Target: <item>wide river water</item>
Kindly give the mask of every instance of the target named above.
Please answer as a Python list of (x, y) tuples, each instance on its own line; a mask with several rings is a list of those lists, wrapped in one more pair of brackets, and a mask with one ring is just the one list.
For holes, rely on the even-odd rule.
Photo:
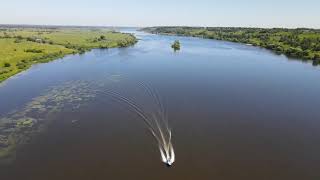
[[(2, 83), (0, 87), (0, 118), (9, 119), (29, 118), (41, 125), (41, 132), (37, 126), (31, 138), (17, 148), (15, 160), (0, 164), (0, 180), (75, 180), (138, 179), (162, 180), (166, 179), (233, 180), (239, 179), (248, 180), (289, 180), (315, 179), (320, 178), (320, 68), (297, 60), (292, 60), (264, 49), (228, 42), (185, 37), (154, 35), (127, 29), (126, 32), (135, 33), (140, 40), (135, 46), (127, 48), (100, 50), (93, 50), (82, 55), (72, 55), (49, 63), (36, 65), (30, 69)], [(176, 155), (176, 161), (171, 168), (167, 168), (161, 161), (157, 144), (139, 116), (127, 106), (111, 97), (106, 92), (109, 88), (121, 91), (122, 95), (143, 102), (142, 108), (148, 108), (148, 98), (135, 87), (140, 82), (148, 84), (158, 92), (167, 111), (172, 134), (172, 140)], [(182, 50), (174, 53), (170, 46), (176, 39), (181, 40)]]

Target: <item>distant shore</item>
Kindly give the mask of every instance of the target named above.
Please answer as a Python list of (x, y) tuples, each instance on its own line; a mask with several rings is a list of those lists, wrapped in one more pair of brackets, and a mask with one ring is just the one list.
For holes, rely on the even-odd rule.
[(176, 35), (196, 37), (228, 41), (247, 44), (248, 45), (257, 46), (272, 50), (273, 51), (278, 54), (284, 54), (289, 57), (296, 58), (303, 60), (309, 60), (313, 61), (313, 65), (320, 65), (320, 30), (314, 29), (308, 29), (304, 28), (296, 29), (287, 29), (275, 28), (271, 29), (255, 28), (247, 28), (215, 27), (209, 28), (211, 27), (150, 27), (141, 29), (143, 31), (156, 34)]

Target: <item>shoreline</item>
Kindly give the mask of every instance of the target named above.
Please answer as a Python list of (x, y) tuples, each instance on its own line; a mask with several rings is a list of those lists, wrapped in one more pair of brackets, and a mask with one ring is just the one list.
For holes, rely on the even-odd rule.
[(48, 29), (29, 29), (23, 28), (21, 29), (8, 29), (0, 30), (0, 84), (18, 74), (31, 68), (35, 64), (47, 63), (64, 57), (68, 55), (77, 54), (81, 54), (96, 49), (123, 48), (132, 46), (138, 42), (138, 39), (132, 34), (110, 31), (111, 30), (79, 29), (60, 29), (56, 30)]
[[(188, 28), (184, 29), (183, 27), (151, 27), (147, 28), (140, 29), (140, 30), (148, 33), (155, 34), (171, 36), (190, 37), (192, 37), (204, 39), (221, 41), (230, 42), (246, 45), (249, 45), (255, 47), (263, 48), (267, 50), (269, 50), (275, 54), (284, 55), (288, 58), (292, 59), (296, 59), (301, 61), (305, 61), (312, 62), (313, 65), (316, 66), (320, 65), (320, 52), (318, 51), (302, 51), (294, 47), (293, 47), (286, 45), (278, 44), (278, 46), (275, 44), (260, 44), (263, 42), (260, 40), (255, 40), (255, 42), (254, 43), (252, 39), (241, 39), (233, 38), (235, 39), (221, 38), (216, 38), (213, 36), (196, 34), (200, 32), (192, 32), (195, 31), (200, 31), (196, 28)], [(309, 55), (307, 56), (304, 55), (305, 52), (308, 52)], [(178, 31), (174, 28), (178, 28), (181, 32)], [(210, 31), (204, 30), (202, 31), (204, 32), (208, 32)], [(161, 32), (164, 31), (166, 32)], [(320, 39), (320, 34), (319, 37)]]
[(70, 55), (77, 55), (86, 54), (84, 53), (89, 52), (95, 49), (108, 49), (121, 48), (125, 48), (135, 45), (133, 44), (128, 46), (122, 47), (118, 46), (120, 47), (103, 48), (93, 48), (86, 50), (83, 52), (70, 53), (64, 54), (60, 56), (55, 57), (48, 59), (44, 59), (40, 60), (43, 62), (40, 62), (32, 64), (28, 67), (24, 69), (22, 69), (18, 71), (4, 79), (0, 79), (0, 86), (5, 83), (5, 81), (9, 80), (22, 73), (27, 71), (33, 67), (34, 65), (41, 64), (49, 63), (53, 61), (55, 61), (59, 59), (62, 59)]

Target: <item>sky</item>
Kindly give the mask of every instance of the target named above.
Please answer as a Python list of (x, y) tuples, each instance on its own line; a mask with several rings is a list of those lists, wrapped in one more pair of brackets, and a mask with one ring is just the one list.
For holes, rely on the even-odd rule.
[(44, 25), (70, 25), (93, 26), (132, 26), (136, 27), (157, 26), (189, 26), (240, 27), (279, 27), (294, 28), (299, 27), (320, 28), (320, 0), (221, 0), (88, 0), (1, 0), (0, 7), (0, 24), (21, 24)]

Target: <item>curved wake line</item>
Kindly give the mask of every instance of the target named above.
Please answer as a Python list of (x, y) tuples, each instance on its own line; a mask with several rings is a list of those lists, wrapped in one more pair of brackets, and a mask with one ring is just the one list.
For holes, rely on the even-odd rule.
[(161, 157), (162, 162), (170, 166), (175, 162), (175, 154), (172, 142), (172, 133), (169, 127), (167, 112), (164, 107), (160, 97), (157, 91), (152, 88), (148, 85), (141, 82), (137, 83), (141, 89), (145, 91), (145, 92), (153, 101), (154, 105), (156, 109), (152, 109), (151, 111), (146, 108), (150, 106), (150, 104), (144, 107), (145, 104), (139, 104), (132, 99), (112, 90), (108, 90), (100, 91), (101, 94), (109, 96), (115, 99), (119, 102), (121, 102), (125, 104), (133, 110), (146, 124), (148, 129), (157, 142)]

